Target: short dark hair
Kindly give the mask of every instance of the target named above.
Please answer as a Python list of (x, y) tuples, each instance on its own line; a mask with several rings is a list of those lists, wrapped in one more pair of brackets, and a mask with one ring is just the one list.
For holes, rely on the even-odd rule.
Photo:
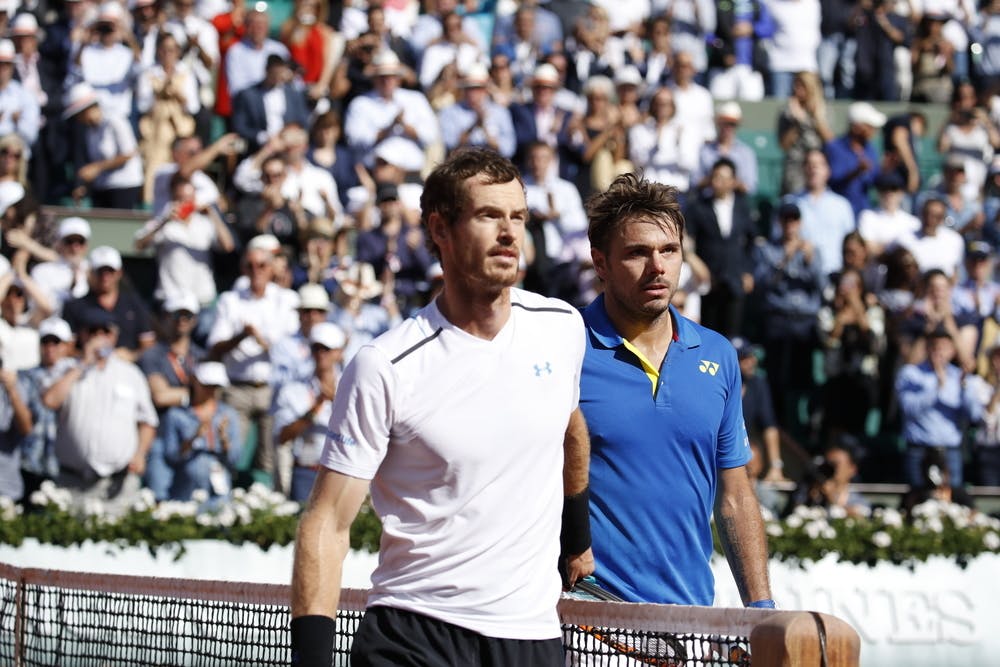
[(437, 212), (450, 226), (456, 223), (467, 202), (466, 180), (477, 176), (486, 185), (501, 184), (517, 181), (523, 187), (523, 181), (517, 167), (509, 160), (493, 150), (479, 147), (470, 147), (455, 150), (427, 176), (420, 199), (421, 211), (421, 222), (425, 230), (428, 244), (434, 254), (438, 255), (438, 250), (429, 233), (428, 222), (431, 215)]
[(714, 173), (719, 167), (729, 167), (734, 176), (738, 173), (736, 165), (734, 161), (728, 157), (724, 156), (721, 156), (713, 163), (711, 168), (710, 173)]
[(622, 228), (626, 223), (641, 220), (666, 224), (673, 227), (679, 237), (683, 240), (684, 219), (678, 199), (679, 190), (675, 187), (650, 181), (635, 173), (627, 173), (617, 177), (607, 191), (590, 196), (586, 204), (589, 221), (588, 236), (592, 247), (607, 253), (612, 233)]

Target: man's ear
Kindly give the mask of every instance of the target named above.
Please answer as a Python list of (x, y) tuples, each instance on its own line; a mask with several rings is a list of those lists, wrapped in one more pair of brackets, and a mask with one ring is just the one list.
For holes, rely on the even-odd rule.
[(607, 265), (607, 259), (603, 252), (595, 248), (591, 248), (591, 256), (593, 265), (598, 276), (602, 281), (606, 281), (608, 272)]
[(437, 212), (432, 212), (427, 219), (427, 229), (431, 239), (439, 248), (442, 247), (442, 242), (447, 239), (447, 224), (443, 217)]

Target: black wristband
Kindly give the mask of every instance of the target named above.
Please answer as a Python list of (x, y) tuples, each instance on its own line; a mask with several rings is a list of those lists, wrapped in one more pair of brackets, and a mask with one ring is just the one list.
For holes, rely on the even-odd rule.
[(291, 646), (292, 650), (291, 665), (295, 667), (331, 667), (333, 663), (333, 651), (336, 623), (332, 617), (318, 615), (307, 615), (291, 619)]
[(591, 538), (589, 518), (589, 486), (581, 492), (572, 496), (565, 496), (562, 517), (561, 542), (562, 557), (571, 556), (581, 554), (591, 546)]

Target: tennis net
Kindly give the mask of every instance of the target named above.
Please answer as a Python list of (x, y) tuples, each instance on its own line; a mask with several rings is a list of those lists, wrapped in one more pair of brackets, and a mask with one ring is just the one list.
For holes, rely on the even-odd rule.
[[(0, 564), (0, 664), (24, 667), (59, 665), (63, 667), (137, 665), (288, 665), (289, 661), (289, 586), (90, 574), (18, 568)], [(794, 612), (676, 607), (564, 599), (560, 603), (568, 665), (688, 667), (699, 665), (751, 665), (751, 635), (761, 622)], [(352, 637), (363, 615), (366, 591), (346, 590), (342, 592), (335, 647), (335, 665), (348, 665)]]

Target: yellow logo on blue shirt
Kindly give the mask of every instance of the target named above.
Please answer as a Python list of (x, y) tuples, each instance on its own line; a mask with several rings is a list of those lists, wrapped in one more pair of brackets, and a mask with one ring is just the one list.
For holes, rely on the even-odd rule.
[(712, 377), (716, 375), (720, 367), (719, 363), (714, 362), (705, 360), (701, 360), (699, 366), (699, 370), (703, 373), (709, 373)]

